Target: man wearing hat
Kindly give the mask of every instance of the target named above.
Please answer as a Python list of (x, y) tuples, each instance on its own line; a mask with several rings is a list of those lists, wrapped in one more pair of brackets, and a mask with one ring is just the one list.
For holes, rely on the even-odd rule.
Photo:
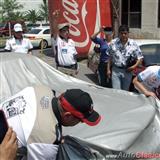
[(18, 23), (14, 25), (14, 34), (12, 38), (6, 41), (6, 43), (5, 50), (8, 51), (19, 53), (32, 54), (32, 52), (31, 52), (33, 48), (33, 47), (29, 39), (23, 37), (23, 32), (22, 25)]
[(69, 71), (68, 74), (72, 74), (71, 75), (75, 73), (76, 75), (78, 72), (77, 55), (76, 46), (75, 48), (75, 43), (71, 38), (70, 40), (69, 34), (69, 30), (70, 24), (68, 23), (64, 23), (58, 24), (57, 20), (58, 20), (60, 12), (57, 10), (54, 12), (53, 13), (53, 22), (52, 33), (54, 41), (53, 43), (55, 50), (55, 59), (57, 67), (57, 69), (58, 69), (66, 74), (68, 70)]
[(160, 100), (160, 66), (156, 65), (154, 66), (150, 66), (143, 71), (138, 74), (133, 80), (133, 83), (135, 87), (139, 92), (144, 94), (144, 95), (148, 97), (150, 96), (154, 97), (158, 97)]
[[(109, 82), (111, 82), (109, 78), (107, 76), (107, 64), (109, 60), (109, 57), (107, 53), (109, 48), (109, 45), (112, 39), (113, 35), (112, 29), (111, 27), (107, 27), (103, 26), (101, 27), (100, 27), (99, 31), (95, 33), (91, 36), (91, 40), (96, 44), (97, 44), (101, 47), (99, 49), (100, 53), (100, 57), (98, 67), (98, 71), (99, 81), (100, 85), (104, 87), (108, 87), (111, 88), (111, 83)], [(105, 37), (103, 38), (96, 37), (101, 33), (104, 33)]]
[(0, 103), (0, 107), (4, 112), (7, 119), (8, 123), (13, 129), (16, 132), (19, 146), (20, 147), (24, 146), (27, 147), (28, 153), (28, 160), (37, 159), (55, 159), (58, 148), (57, 144), (61, 143), (62, 137), (62, 126), (74, 126), (80, 122), (88, 124), (89, 126), (93, 126), (97, 125), (100, 121), (101, 117), (93, 108), (93, 102), (91, 96), (86, 92), (79, 89), (68, 89), (58, 97), (55, 97), (54, 92), (49, 88), (45, 86), (41, 85), (40, 86), (30, 87), (24, 89), (1, 104)]

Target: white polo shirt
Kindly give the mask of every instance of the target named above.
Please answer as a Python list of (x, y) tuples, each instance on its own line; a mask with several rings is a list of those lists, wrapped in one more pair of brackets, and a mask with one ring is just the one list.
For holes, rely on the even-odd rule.
[(56, 39), (54, 44), (53, 45), (57, 46), (58, 57), (58, 61), (59, 65), (66, 66), (68, 66), (76, 64), (76, 60), (75, 60), (74, 56), (78, 54), (77, 53), (75, 46), (75, 42), (71, 39), (68, 39), (68, 42), (62, 39), (58, 36), (57, 35), (57, 39)]
[(148, 88), (150, 90), (155, 91), (155, 89), (157, 89), (160, 85), (160, 66), (151, 66), (149, 67), (143, 71), (144, 72), (139, 73), (138, 78), (138, 80), (144, 84), (146, 88)]
[(13, 52), (19, 53), (23, 53), (27, 54), (29, 49), (32, 49), (33, 47), (29, 39), (24, 38), (21, 40), (15, 39), (14, 37), (12, 38), (7, 40), (6, 43), (5, 49), (8, 50), (12, 51)]

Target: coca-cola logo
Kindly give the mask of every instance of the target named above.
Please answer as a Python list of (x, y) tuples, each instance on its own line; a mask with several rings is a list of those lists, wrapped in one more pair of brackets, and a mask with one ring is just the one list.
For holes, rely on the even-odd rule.
[[(77, 37), (81, 36), (81, 33), (80, 28), (84, 33), (85, 31), (85, 35), (84, 39), (81, 40), (81, 43), (80, 41), (76, 41), (76, 45), (82, 47), (86, 47), (89, 42), (89, 37), (90, 39), (88, 31), (86, 24), (86, 14), (87, 16), (86, 4), (87, 0), (85, 1), (84, 2), (81, 9), (79, 7), (79, 3), (78, 5), (77, 1), (73, 0), (62, 0), (62, 5), (64, 8), (63, 15), (66, 20), (67, 21), (71, 24), (70, 33), (72, 36)], [(79, 27), (80, 24), (82, 28), (83, 26), (83, 29)], [(80, 40), (79, 38), (78, 40)]]
[(71, 24), (70, 30), (71, 38), (76, 42), (76, 46), (78, 53), (86, 55), (90, 50), (92, 50), (94, 44), (91, 42), (90, 37), (92, 34), (98, 31), (100, 26), (103, 25), (110, 25), (111, 23), (110, 14), (108, 13), (111, 13), (109, 7), (110, 9), (110, 0), (48, 0), (49, 6), (50, 17), (51, 27), (52, 25), (52, 14), (54, 10), (60, 10), (62, 14), (59, 20), (59, 23), (68, 22)]

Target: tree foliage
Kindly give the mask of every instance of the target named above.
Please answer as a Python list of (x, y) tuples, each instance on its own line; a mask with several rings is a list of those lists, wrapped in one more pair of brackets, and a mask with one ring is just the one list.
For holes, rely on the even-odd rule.
[(45, 22), (48, 22), (48, 14), (49, 10), (48, 9), (48, 1), (47, 0), (43, 0), (43, 2), (44, 3), (40, 4), (40, 8), (39, 13), (43, 20), (45, 20)]
[(19, 4), (16, 0), (3, 0), (3, 1), (1, 0), (0, 2), (0, 6), (1, 10), (0, 8), (1, 19), (2, 21), (13, 20), (23, 19), (23, 13), (19, 11), (19, 10), (23, 8), (23, 5)]
[(48, 22), (48, 0), (43, 0), (39, 7), (40, 8), (39, 11), (37, 11), (34, 9), (29, 10), (25, 12), (22, 12), (23, 7), (24, 8), (22, 4), (21, 4), (16, 0), (0, 0), (0, 21), (4, 21), (17, 20), (24, 20), (29, 21), (29, 22), (34, 24), (35, 23), (38, 21), (40, 21), (45, 20), (43, 21)]
[(42, 18), (39, 13), (39, 12), (33, 9), (31, 10), (29, 10), (25, 12), (25, 20), (26, 20), (33, 24), (37, 22), (38, 20), (41, 21), (42, 19)]

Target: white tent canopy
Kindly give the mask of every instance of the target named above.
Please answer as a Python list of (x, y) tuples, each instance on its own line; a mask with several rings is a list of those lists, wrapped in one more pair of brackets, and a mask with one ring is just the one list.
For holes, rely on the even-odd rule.
[(124, 151), (129, 153), (144, 152), (160, 153), (160, 120), (158, 108), (158, 103), (160, 103), (158, 100), (156, 101), (152, 98), (147, 98), (142, 95), (138, 95), (133, 93), (119, 90), (109, 89), (94, 85), (77, 79), (63, 74), (50, 66), (38, 58), (30, 55), (7, 53), (0, 53), (0, 101), (2, 102), (9, 97), (20, 91), (27, 86), (31, 86), (40, 84), (44, 84), (50, 87), (56, 91), (57, 96), (64, 91), (69, 88), (79, 88), (90, 93), (94, 103), (94, 108), (102, 115), (102, 119), (99, 125), (93, 127), (87, 126), (84, 124), (80, 124), (74, 127), (70, 127), (64, 128), (64, 133), (79, 137), (95, 144), (111, 149), (119, 151)]

